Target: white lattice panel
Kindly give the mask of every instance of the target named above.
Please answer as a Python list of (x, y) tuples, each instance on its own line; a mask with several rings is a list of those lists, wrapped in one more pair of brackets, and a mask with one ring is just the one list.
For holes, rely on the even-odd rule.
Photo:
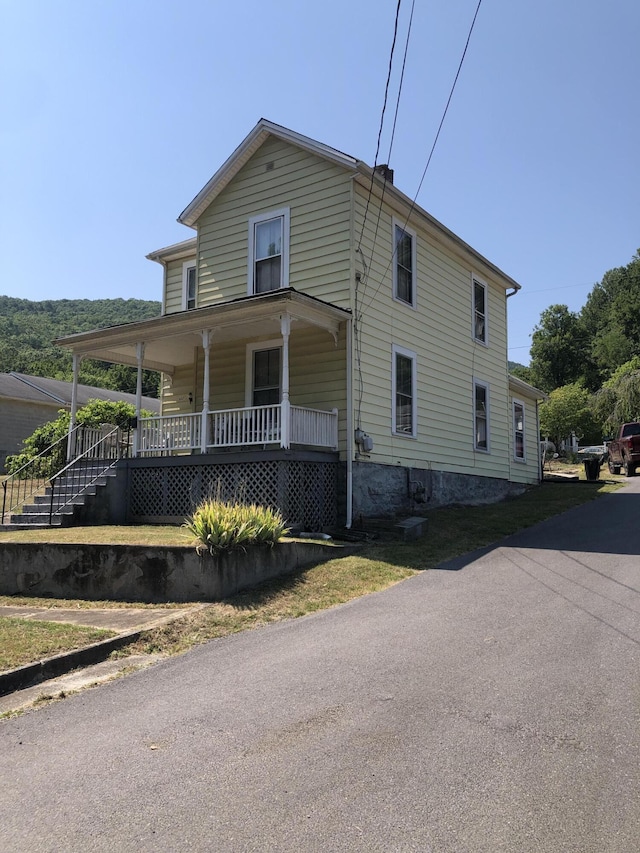
[(157, 519), (173, 518), (180, 520), (191, 514), (199, 502), (208, 497), (217, 497), (226, 501), (236, 501), (246, 504), (254, 503), (280, 510), (289, 524), (302, 526), (308, 529), (319, 530), (336, 525), (336, 488), (337, 466), (333, 463), (292, 460), (272, 460), (257, 462), (147, 467), (131, 467), (128, 517), (134, 522), (136, 518)]

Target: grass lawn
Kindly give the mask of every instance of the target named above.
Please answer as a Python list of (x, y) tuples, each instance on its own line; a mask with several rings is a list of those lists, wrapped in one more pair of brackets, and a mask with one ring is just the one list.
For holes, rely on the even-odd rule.
[(114, 636), (113, 632), (105, 630), (16, 618), (0, 618), (0, 671), (10, 669), (48, 657), (67, 650), (81, 647)]
[[(455, 507), (433, 510), (428, 513), (428, 533), (412, 543), (373, 543), (360, 548), (357, 553), (335, 559), (268, 583), (192, 613), (165, 626), (145, 632), (141, 639), (117, 654), (161, 652), (167, 654), (181, 652), (201, 642), (275, 621), (297, 617), (342, 603), (366, 594), (386, 588), (418, 572), (432, 568), (444, 560), (493, 543), (519, 530), (619, 488), (616, 477), (594, 483), (547, 483), (529, 490), (519, 497), (495, 504), (472, 507)], [(27, 541), (150, 544), (188, 544), (184, 531), (177, 527), (140, 526), (76, 528), (72, 530), (26, 531), (0, 534), (0, 541)], [(128, 606), (124, 603), (91, 602), (43, 599), (47, 606)], [(0, 604), (37, 603), (35, 599), (0, 597)]]

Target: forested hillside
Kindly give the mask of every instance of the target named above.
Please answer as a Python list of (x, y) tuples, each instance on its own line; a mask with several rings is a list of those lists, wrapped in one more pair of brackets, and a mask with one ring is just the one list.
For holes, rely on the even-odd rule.
[[(4, 296), (0, 296), (0, 373), (14, 371), (33, 375), (72, 381), (72, 361), (70, 352), (53, 344), (53, 340), (66, 335), (157, 317), (162, 309), (159, 302), (134, 299), (64, 300), (47, 300), (38, 302)], [(79, 381), (84, 384), (133, 393), (136, 389), (136, 369), (90, 360), (82, 360)], [(143, 377), (143, 394), (150, 396), (158, 396), (159, 375), (145, 370)]]
[(511, 372), (550, 394), (549, 401), (541, 407), (541, 424), (543, 433), (556, 439), (565, 437), (571, 432), (594, 441), (616, 430), (620, 423), (640, 419), (640, 249), (627, 265), (609, 270), (593, 288), (581, 310), (573, 313), (566, 305), (554, 304), (543, 311), (532, 336), (530, 367), (514, 366)]

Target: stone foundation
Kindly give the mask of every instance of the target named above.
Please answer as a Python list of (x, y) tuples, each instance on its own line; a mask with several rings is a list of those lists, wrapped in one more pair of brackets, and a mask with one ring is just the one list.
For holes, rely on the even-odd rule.
[(433, 508), (456, 504), (471, 505), (496, 502), (510, 496), (523, 493), (525, 486), (504, 479), (380, 464), (355, 462), (353, 470), (353, 519), (360, 517), (391, 517), (397, 515), (419, 515)]

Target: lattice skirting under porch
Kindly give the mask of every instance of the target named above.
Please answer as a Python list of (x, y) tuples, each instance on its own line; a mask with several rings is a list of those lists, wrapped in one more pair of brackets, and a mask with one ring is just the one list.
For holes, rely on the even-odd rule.
[(336, 526), (336, 511), (338, 466), (336, 462), (320, 462), (291, 459), (273, 459), (254, 461), (166, 465), (166, 461), (138, 466), (133, 463), (129, 469), (128, 498), (128, 517), (131, 522), (172, 522), (181, 521), (190, 514), (200, 501), (210, 496), (247, 503), (256, 503), (280, 510), (289, 524), (309, 530), (321, 530)]

